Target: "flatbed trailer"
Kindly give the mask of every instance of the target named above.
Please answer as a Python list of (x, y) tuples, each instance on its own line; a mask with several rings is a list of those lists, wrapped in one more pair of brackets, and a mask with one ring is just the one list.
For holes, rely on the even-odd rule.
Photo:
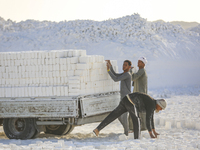
[(102, 93), (91, 95), (87, 95), (67, 97), (40, 97), (12, 98), (0, 98), (0, 125), (3, 125), (4, 132), (8, 138), (13, 139), (28, 139), (35, 138), (42, 132), (49, 134), (62, 135), (69, 134), (74, 128), (76, 126), (102, 121), (112, 110), (114, 110), (119, 103), (120, 99), (119, 91), (114, 91), (112, 92)]

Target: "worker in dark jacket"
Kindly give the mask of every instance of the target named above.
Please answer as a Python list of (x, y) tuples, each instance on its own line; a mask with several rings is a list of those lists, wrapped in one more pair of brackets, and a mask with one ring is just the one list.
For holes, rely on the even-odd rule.
[(128, 111), (132, 119), (132, 120), (134, 127), (134, 139), (136, 139), (140, 138), (140, 120), (139, 115), (138, 117), (139, 112), (146, 112), (146, 126), (149, 132), (150, 137), (152, 138), (156, 138), (159, 134), (155, 131), (154, 120), (154, 111), (158, 112), (161, 110), (166, 108), (166, 101), (163, 99), (156, 100), (149, 96), (149, 95), (142, 93), (137, 92), (135, 93), (129, 94), (123, 98), (119, 105), (101, 122), (97, 128), (93, 130), (93, 132), (97, 137), (99, 134), (100, 130), (101, 130), (117, 118), (124, 113)]

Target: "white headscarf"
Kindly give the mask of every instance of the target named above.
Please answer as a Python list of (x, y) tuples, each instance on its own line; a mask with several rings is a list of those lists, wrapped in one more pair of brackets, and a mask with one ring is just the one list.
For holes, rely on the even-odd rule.
[(137, 60), (141, 60), (146, 66), (147, 61), (148, 60), (144, 57), (141, 57)]

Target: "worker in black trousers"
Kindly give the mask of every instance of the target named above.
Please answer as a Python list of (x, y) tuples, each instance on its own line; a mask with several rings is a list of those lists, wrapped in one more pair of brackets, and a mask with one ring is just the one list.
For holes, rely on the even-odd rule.
[[(102, 129), (113, 121), (124, 113), (128, 111), (131, 117), (134, 127), (134, 139), (139, 139), (140, 137), (140, 123), (139, 112), (146, 112), (146, 126), (149, 132), (150, 137), (152, 138), (156, 138), (159, 134), (155, 131), (154, 122), (154, 111), (158, 112), (161, 110), (166, 108), (166, 101), (163, 99), (156, 100), (149, 96), (149, 95), (137, 92), (135, 93), (129, 94), (124, 97), (121, 101), (119, 105), (102, 121), (97, 128), (93, 130), (93, 132), (97, 137), (99, 134), (100, 130), (102, 130)], [(153, 130), (153, 134), (152, 132)]]

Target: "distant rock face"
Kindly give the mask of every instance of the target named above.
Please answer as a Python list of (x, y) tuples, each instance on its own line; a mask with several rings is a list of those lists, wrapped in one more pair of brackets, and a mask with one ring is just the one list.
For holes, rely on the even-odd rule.
[(195, 27), (199, 25), (199, 23), (195, 22), (191, 22), (177, 21), (171, 21), (173, 22), (169, 22), (175, 25), (180, 25), (183, 29), (187, 29)]
[(66, 21), (55, 23), (57, 22), (28, 20), (17, 23), (10, 20), (5, 21), (3, 18), (0, 18), (0, 51), (16, 51), (39, 50), (46, 50), (67, 49), (71, 48), (86, 49), (91, 54), (98, 54), (103, 51), (110, 54), (117, 50), (117, 54), (113, 54), (113, 55), (125, 57), (127, 51), (132, 56), (138, 57), (139, 55), (146, 54), (149, 58), (160, 57), (170, 57), (174, 58), (187, 57), (199, 57), (200, 53), (199, 49), (200, 43), (199, 33), (191, 31), (185, 30), (179, 25), (174, 25), (170, 23), (160, 22), (149, 22), (138, 14), (135, 14), (130, 16), (98, 22), (97, 21), (85, 20)]
[(191, 27), (190, 31), (196, 32), (200, 34), (200, 25), (197, 26), (192, 28)]

